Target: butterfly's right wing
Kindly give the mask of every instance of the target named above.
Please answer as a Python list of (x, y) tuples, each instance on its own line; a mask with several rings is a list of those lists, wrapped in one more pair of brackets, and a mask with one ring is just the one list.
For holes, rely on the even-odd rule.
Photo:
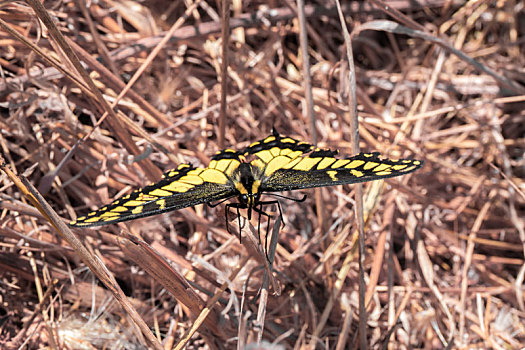
[[(241, 164), (238, 157), (232, 156), (230, 152), (223, 151), (215, 156), (207, 168), (195, 168), (188, 164), (182, 164), (178, 168), (165, 173), (160, 181), (137, 190), (114, 201), (110, 204), (79, 218), (71, 222), (69, 226), (78, 227), (88, 227), (105, 225), (145, 217), (200, 204), (219, 200), (235, 196), (237, 192), (228, 175)], [(226, 157), (220, 156), (225, 153)]]

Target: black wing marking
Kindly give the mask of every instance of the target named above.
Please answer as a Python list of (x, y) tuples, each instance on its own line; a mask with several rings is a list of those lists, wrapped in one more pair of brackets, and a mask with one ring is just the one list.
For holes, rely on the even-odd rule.
[(75, 221), (71, 222), (69, 226), (78, 227), (98, 226), (130, 220), (158, 214), (177, 209), (188, 207), (207, 202), (215, 201), (234, 196), (237, 192), (224, 172), (230, 168), (235, 169), (238, 165), (238, 160), (231, 159), (222, 161), (211, 161), (209, 168), (195, 168), (187, 164), (180, 165), (177, 169), (166, 172), (160, 181), (137, 190), (114, 201), (110, 204), (79, 218)]
[(306, 142), (296, 140), (290, 137), (280, 135), (274, 130), (272, 135), (269, 136), (262, 140), (253, 143), (242, 151), (239, 153), (246, 155), (254, 155), (261, 159), (262, 161), (267, 163), (280, 152), (285, 151), (289, 153), (291, 152), (298, 155), (302, 155), (309, 152), (313, 149), (312, 145)]
[[(290, 158), (280, 156), (273, 159), (262, 167), (263, 176), (261, 183), (261, 191), (271, 192), (347, 184), (370, 181), (403, 175), (415, 171), (423, 165), (423, 161), (406, 159), (397, 160), (380, 158), (378, 153), (361, 153), (348, 159), (338, 159), (333, 157), (337, 151), (321, 150), (316, 150), (307, 156)], [(261, 166), (257, 161), (253, 161), (255, 166)]]

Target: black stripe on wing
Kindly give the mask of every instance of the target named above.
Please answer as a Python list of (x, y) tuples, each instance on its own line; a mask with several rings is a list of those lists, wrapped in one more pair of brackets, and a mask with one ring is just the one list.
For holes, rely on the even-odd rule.
[(280, 135), (274, 130), (272, 135), (269, 136), (262, 140), (253, 143), (240, 152), (245, 155), (254, 155), (256, 156), (266, 163), (271, 159), (281, 153), (301, 155), (312, 151), (313, 147), (312, 145), (306, 142), (296, 140), (290, 137)]
[[(223, 172), (213, 168), (195, 168), (187, 164), (183, 164), (176, 169), (166, 172), (160, 181), (150, 185), (117, 199), (110, 204), (79, 218), (68, 225), (75, 227), (85, 227), (98, 226), (130, 220), (158, 214), (199, 204), (223, 199), (234, 196), (236, 192)], [(210, 165), (217, 165), (216, 163)]]
[(403, 175), (415, 171), (423, 165), (423, 161), (406, 159), (397, 160), (380, 158), (378, 153), (361, 153), (348, 159), (338, 159), (333, 157), (335, 151), (316, 150), (308, 156), (294, 158), (275, 167), (275, 171), (267, 172), (261, 184), (261, 190), (270, 192), (348, 184), (370, 181)]

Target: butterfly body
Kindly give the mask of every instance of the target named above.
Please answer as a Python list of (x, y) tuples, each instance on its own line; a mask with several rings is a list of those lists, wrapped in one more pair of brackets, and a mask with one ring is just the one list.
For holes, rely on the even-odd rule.
[(262, 205), (277, 202), (273, 201), (267, 202), (261, 201), (261, 195), (265, 193), (362, 182), (403, 175), (416, 170), (422, 166), (422, 161), (406, 159), (402, 160), (382, 159), (378, 153), (362, 153), (346, 159), (336, 159), (337, 151), (314, 149), (313, 145), (274, 133), (260, 141), (254, 143), (240, 151), (226, 149), (217, 153), (206, 168), (196, 168), (189, 164), (183, 164), (176, 168), (165, 173), (160, 181), (137, 190), (114, 201), (110, 204), (88, 214), (69, 224), (75, 227), (87, 227), (104, 225), (154, 215), (203, 203), (209, 203), (236, 197), (239, 202), (230, 204), (229, 208), (248, 209), (248, 218), (251, 219), (252, 210), (264, 215)]

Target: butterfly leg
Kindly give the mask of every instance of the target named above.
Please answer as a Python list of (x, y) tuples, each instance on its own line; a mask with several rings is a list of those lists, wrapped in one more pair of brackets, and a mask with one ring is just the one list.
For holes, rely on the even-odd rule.
[(258, 229), (257, 233), (258, 235), (259, 243), (262, 248), (262, 244), (260, 236), (260, 232), (261, 216), (263, 215), (267, 217), (267, 231), (265, 236), (265, 240), (264, 249), (267, 260), (270, 261), (269, 259), (268, 252), (268, 239), (270, 224), (270, 215), (262, 210), (262, 205), (257, 206), (259, 207), (254, 207), (254, 211), (258, 213), (259, 214), (258, 225)]
[[(239, 232), (238, 234), (240, 243), (242, 243), (241, 240), (241, 235), (242, 237), (241, 230), (242, 228), (241, 224), (241, 220), (240, 209), (245, 209), (248, 207), (244, 204), (240, 203), (231, 203), (226, 205), (225, 209), (226, 213), (225, 212), (226, 217), (226, 221), (228, 224), (228, 213), (230, 208), (235, 208), (237, 212), (238, 224), (239, 228)], [(227, 223), (227, 229), (230, 234), (229, 227)]]
[[(269, 227), (270, 219), (270, 215), (262, 210), (262, 205), (257, 206), (259, 207), (254, 207), (254, 211), (258, 213), (259, 214), (258, 225), (258, 234), (259, 242), (261, 245), (262, 247), (262, 243), (260, 239), (260, 233), (261, 217), (262, 215), (266, 216), (268, 220), (267, 224), (267, 228), (270, 228)], [(268, 229), (267, 230), (267, 235), (268, 233)]]
[(242, 244), (241, 240), (242, 236), (241, 218), (239, 206), (236, 207), (237, 213), (238, 222), (239, 230), (239, 243)]
[(228, 223), (229, 221), (229, 214), (228, 216), (230, 206), (232, 205), (228, 204), (225, 207), (225, 219), (227, 231), (230, 235), (231, 234)]

